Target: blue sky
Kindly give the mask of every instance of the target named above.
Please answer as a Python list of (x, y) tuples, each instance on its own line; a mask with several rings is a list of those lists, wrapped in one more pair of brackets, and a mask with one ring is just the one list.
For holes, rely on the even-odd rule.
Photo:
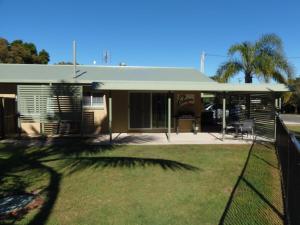
[[(299, 27), (300, 15), (299, 11), (300, 1), (276, 0), (211, 0), (207, 1), (193, 0), (161, 0), (141, 1), (129, 0), (125, 1), (109, 0), (104, 1), (90, 0), (79, 1), (55, 0), (28, 0), (24, 1), (0, 0), (0, 36), (10, 40), (19, 39), (35, 43), (39, 49), (44, 48), (50, 53), (52, 63), (72, 60), (72, 39), (77, 41), (78, 60), (79, 64), (91, 64), (95, 59), (101, 65), (102, 50), (109, 49), (111, 53), (112, 66), (122, 62), (135, 66), (171, 66), (199, 68), (199, 59), (202, 51), (212, 54), (225, 55), (229, 46), (235, 43), (247, 40), (253, 41), (265, 33), (276, 33), (284, 40), (287, 57), (300, 56), (300, 31)], [(213, 75), (219, 66), (226, 58), (207, 55), (205, 72), (209, 75)], [(300, 58), (296, 59), (291, 59), (298, 75), (300, 72)]]

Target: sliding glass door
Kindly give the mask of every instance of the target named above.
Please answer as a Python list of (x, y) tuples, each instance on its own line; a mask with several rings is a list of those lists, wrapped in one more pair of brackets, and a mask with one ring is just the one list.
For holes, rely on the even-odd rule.
[(168, 106), (168, 101), (167, 94), (165, 93), (152, 93), (152, 127), (155, 128), (167, 128), (167, 124)]
[(129, 101), (130, 105), (130, 128), (151, 128), (151, 113), (150, 115), (151, 107), (151, 93), (130, 93)]
[(138, 92), (136, 93), (134, 92), (129, 94), (129, 105), (130, 103), (129, 112), (129, 128), (134, 129), (144, 129), (167, 128), (168, 114), (168, 93), (142, 93)]

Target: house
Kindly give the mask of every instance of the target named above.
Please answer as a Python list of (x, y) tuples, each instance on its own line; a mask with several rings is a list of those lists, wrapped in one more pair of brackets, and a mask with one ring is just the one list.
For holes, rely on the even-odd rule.
[[(242, 96), (253, 96), (266, 95), (270, 97), (271, 111), (264, 114), (270, 116), (275, 112), (274, 103), (275, 99), (279, 98), (281, 93), (290, 89), (282, 84), (222, 84), (214, 81), (197, 70), (190, 68), (148, 67), (113, 66), (57, 65), (0, 64), (0, 91), (1, 105), (0, 109), (2, 133), (21, 133), (25, 135), (36, 135), (45, 134), (50, 135), (63, 134), (97, 135), (103, 133), (122, 132), (165, 132), (169, 134), (176, 131), (189, 132), (196, 127), (201, 131), (201, 113), (203, 109), (202, 93), (212, 93), (223, 97), (223, 111), (230, 101), (229, 95)], [(225, 119), (223, 119), (223, 129), (225, 129)]]

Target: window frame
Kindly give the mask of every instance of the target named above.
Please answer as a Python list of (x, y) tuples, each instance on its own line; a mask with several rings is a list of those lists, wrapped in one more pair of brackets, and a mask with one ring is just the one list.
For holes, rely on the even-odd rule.
[[(86, 96), (87, 97), (90, 97), (90, 102), (89, 100), (90, 104), (89, 105), (85, 105), (84, 103), (84, 99), (82, 105), (83, 108), (94, 109), (103, 109), (105, 108), (105, 104), (104, 97), (105, 99), (105, 94), (100, 92), (85, 92), (87, 93), (83, 93), (83, 100)], [(93, 105), (93, 101), (95, 96), (93, 95), (97, 95), (98, 93), (102, 99), (103, 100), (101, 105)]]

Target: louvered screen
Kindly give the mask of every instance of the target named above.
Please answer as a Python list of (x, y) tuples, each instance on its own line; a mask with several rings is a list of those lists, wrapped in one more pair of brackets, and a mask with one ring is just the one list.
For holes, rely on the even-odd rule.
[[(275, 114), (275, 105), (274, 107), (275, 100), (273, 94), (269, 93), (260, 93), (248, 95), (246, 94), (238, 94), (237, 93), (233, 94), (227, 95), (227, 100), (228, 102), (226, 106), (229, 112), (229, 115), (226, 122), (230, 123), (236, 121), (243, 121), (249, 119), (255, 119), (255, 133), (260, 136), (270, 138), (274, 138)], [(250, 107), (248, 102), (250, 97)]]
[(59, 129), (64, 128), (63, 134), (68, 130), (71, 125), (67, 125), (67, 123), (73, 124), (76, 123), (80, 123), (82, 115), (82, 108), (81, 104), (82, 96), (82, 87), (63, 84), (57, 84), (52, 86), (48, 85), (18, 85), (17, 93), (18, 110), (21, 122), (25, 123), (30, 122), (47, 123), (47, 126), (52, 123), (55, 124), (61, 124), (57, 132), (62, 133)]
[(250, 108), (250, 118), (254, 118), (255, 120), (255, 131), (257, 135), (269, 138), (274, 138), (275, 126), (275, 105), (274, 107), (275, 101), (274, 96), (271, 94), (251, 94), (250, 97), (251, 101)]

